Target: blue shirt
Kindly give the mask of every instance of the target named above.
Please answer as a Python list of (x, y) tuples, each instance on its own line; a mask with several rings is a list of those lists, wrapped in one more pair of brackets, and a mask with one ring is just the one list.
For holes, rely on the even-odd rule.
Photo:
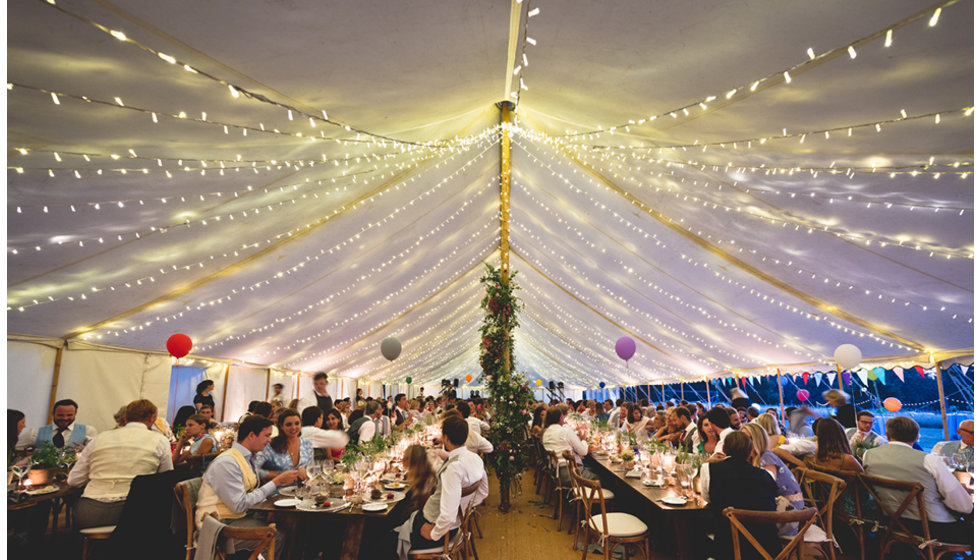
[[(238, 513), (243, 513), (253, 506), (265, 500), (276, 493), (277, 486), (270, 481), (249, 492), (245, 491), (243, 476), (239, 463), (232, 457), (227, 455), (223, 455), (216, 458), (208, 468), (203, 477), (203, 482), (209, 485), (228, 508)], [(252, 453), (239, 443), (235, 442), (232, 447), (240, 452), (255, 470)]]
[(261, 479), (267, 476), (270, 471), (286, 471), (307, 466), (313, 462), (314, 458), (314, 448), (312, 442), (304, 438), (300, 437), (300, 451), (298, 464), (294, 465), (288, 450), (282, 453), (277, 453), (272, 447), (270, 442), (263, 450), (256, 454), (254, 464), (257, 468), (258, 475)]

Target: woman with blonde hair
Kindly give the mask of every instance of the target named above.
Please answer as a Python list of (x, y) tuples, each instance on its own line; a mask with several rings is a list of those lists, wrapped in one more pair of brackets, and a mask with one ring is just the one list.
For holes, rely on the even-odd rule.
[[(804, 509), (803, 495), (796, 479), (785, 463), (769, 449), (769, 436), (764, 428), (758, 423), (749, 423), (742, 427), (741, 431), (751, 438), (755, 452), (751, 459), (752, 464), (769, 472), (775, 480), (779, 491), (776, 502), (777, 511), (784, 511)], [(780, 527), (780, 536), (791, 536), (796, 534), (796, 527), (793, 523)]]

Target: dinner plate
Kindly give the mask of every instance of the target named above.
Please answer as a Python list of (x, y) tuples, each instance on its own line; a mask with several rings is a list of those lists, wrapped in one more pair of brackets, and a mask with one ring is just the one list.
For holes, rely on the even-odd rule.
[(388, 490), (403, 490), (407, 485), (401, 482), (393, 481), (395, 482), (388, 482), (384, 484), (384, 488)]
[(287, 487), (283, 487), (278, 490), (280, 495), (285, 496), (295, 496), (296, 491), (298, 490), (298, 486), (289, 486)]
[(28, 490), (28, 494), (33, 495), (42, 495), (51, 493), (59, 491), (59, 486), (50, 485), (29, 491)]
[(298, 502), (295, 509), (302, 511), (317, 512), (330, 512), (337, 511), (346, 507), (350, 503), (339, 499), (335, 500), (331, 500), (331, 505), (328, 507), (319, 508), (306, 502)]
[(369, 512), (378, 512), (386, 510), (388, 508), (388, 504), (385, 502), (370, 502), (361, 504), (361, 510)]
[[(383, 492), (380, 498), (376, 499), (371, 498), (370, 492), (364, 494), (363, 499), (365, 503), (394, 503), (403, 500), (406, 496), (406, 492), (391, 491)], [(387, 498), (387, 494), (392, 494), (393, 498)]]
[(289, 498), (285, 499), (281, 499), (273, 503), (275, 506), (283, 508), (295, 507), (300, 504), (301, 500), (293, 498)]
[(686, 505), (687, 499), (683, 497), (679, 496), (670, 496), (662, 499), (661, 501), (669, 505), (674, 505), (681, 506)]
[(644, 486), (651, 487), (661, 487), (665, 485), (663, 482), (659, 482), (651, 479), (652, 480), (645, 480), (642, 482)]

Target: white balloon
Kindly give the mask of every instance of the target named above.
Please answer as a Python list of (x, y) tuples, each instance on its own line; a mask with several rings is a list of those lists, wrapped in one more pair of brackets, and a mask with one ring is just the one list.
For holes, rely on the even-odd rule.
[(391, 361), (395, 360), (400, 355), (401, 349), (401, 345), (399, 339), (392, 337), (390, 337), (383, 340), (381, 344), (381, 354), (387, 359)]
[(851, 344), (843, 344), (838, 346), (834, 353), (835, 362), (843, 369), (852, 369), (856, 367), (860, 364), (862, 358), (862, 354), (859, 348)]

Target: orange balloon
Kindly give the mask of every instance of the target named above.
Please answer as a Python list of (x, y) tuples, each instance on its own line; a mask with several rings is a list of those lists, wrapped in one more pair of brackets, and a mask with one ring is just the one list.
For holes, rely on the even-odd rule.
[(471, 382), (473, 378), (472, 375), (469, 374), (465, 376), (465, 380), (468, 382)]
[(883, 404), (886, 409), (891, 412), (898, 412), (902, 408), (902, 404), (900, 400), (893, 397), (889, 397), (884, 400)]

